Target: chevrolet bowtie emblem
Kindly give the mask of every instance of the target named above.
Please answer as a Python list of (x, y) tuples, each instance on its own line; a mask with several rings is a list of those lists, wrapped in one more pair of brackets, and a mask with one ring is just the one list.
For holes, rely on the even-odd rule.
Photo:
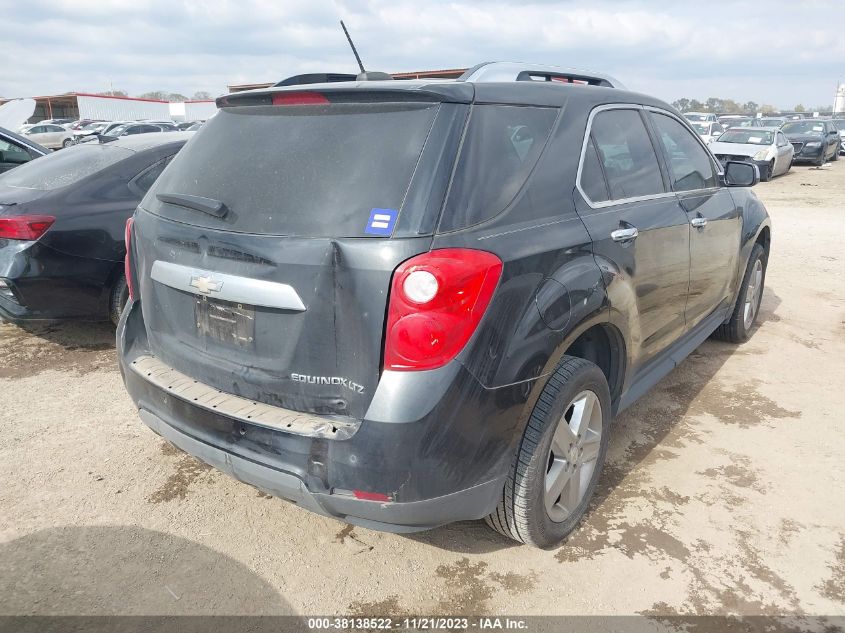
[(212, 292), (218, 292), (222, 289), (223, 283), (222, 281), (215, 281), (210, 278), (212, 277), (202, 276), (192, 276), (189, 285), (197, 289), (201, 294), (209, 294)]

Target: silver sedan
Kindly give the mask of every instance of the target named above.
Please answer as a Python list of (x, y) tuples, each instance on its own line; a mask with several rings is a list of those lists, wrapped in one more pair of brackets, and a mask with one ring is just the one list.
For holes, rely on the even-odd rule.
[(776, 127), (761, 128), (757, 127), (728, 128), (717, 140), (712, 142), (709, 147), (713, 153), (723, 164), (730, 160), (735, 160), (755, 163), (759, 168), (761, 180), (767, 181), (778, 175), (788, 172), (793, 163), (794, 149), (792, 145), (783, 133)]

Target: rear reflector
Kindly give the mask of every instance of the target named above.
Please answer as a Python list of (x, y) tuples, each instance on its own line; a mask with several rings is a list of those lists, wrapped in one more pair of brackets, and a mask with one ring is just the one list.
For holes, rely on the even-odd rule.
[(326, 105), (330, 103), (328, 99), (323, 94), (315, 92), (280, 92), (272, 94), (272, 105), (277, 106), (314, 105)]
[(124, 268), (125, 278), (127, 283), (129, 296), (129, 301), (133, 301), (135, 297), (134, 286), (132, 275), (131, 248), (133, 219), (131, 217), (127, 219), (125, 227), (125, 246), (126, 252), (124, 262)]
[(20, 216), (6, 217), (0, 218), (0, 238), (20, 240), (38, 240), (49, 228), (54, 223), (55, 218), (51, 216), (37, 215), (22, 215)]
[(479, 250), (455, 248), (435, 250), (412, 258), (401, 264), (395, 271), (391, 287), (385, 339), (384, 368), (390, 370), (408, 371), (433, 369), (445, 365), (461, 351), (475, 331), (497, 287), (503, 268), (502, 261), (494, 254)]
[(365, 491), (357, 490), (353, 490), (353, 494), (355, 498), (362, 500), (375, 501), (390, 502), (391, 500), (390, 496), (382, 493), (369, 492)]

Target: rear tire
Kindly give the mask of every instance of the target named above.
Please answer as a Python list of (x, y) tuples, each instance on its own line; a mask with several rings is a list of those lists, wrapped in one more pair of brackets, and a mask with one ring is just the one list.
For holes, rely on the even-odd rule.
[(558, 545), (572, 532), (586, 512), (604, 463), (608, 444), (611, 418), (610, 392), (604, 374), (595, 364), (579, 358), (564, 356), (539, 397), (524, 432), (498, 506), (485, 520), (490, 527), (514, 540), (545, 549)]
[(129, 296), (128, 286), (125, 277), (122, 273), (115, 283), (111, 291), (109, 309), (110, 307), (110, 319), (116, 327)]
[(832, 162), (838, 161), (839, 157), (839, 150), (840, 149), (836, 148), (831, 157), (830, 160)]
[(67, 139), (66, 139), (62, 142), (62, 146), (63, 148), (67, 148), (69, 147), (73, 144), (73, 140), (69, 138)]
[(755, 244), (742, 282), (734, 310), (729, 321), (719, 326), (713, 334), (714, 338), (733, 343), (742, 343), (748, 340), (753, 326), (757, 319), (764, 289), (767, 260), (767, 255), (763, 247), (759, 244)]

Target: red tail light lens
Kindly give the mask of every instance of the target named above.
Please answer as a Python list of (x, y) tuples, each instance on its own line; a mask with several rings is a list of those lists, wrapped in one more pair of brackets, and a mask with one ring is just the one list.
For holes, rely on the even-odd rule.
[(125, 229), (125, 245), (126, 251), (124, 263), (124, 271), (129, 293), (129, 301), (133, 301), (135, 297), (134, 286), (132, 274), (131, 249), (132, 235), (133, 218), (130, 217), (126, 222)]
[(51, 216), (39, 215), (20, 215), (22, 216), (6, 217), (0, 218), (0, 238), (20, 240), (38, 240), (49, 228), (54, 223), (55, 218)]
[(384, 363), (385, 369), (405, 371), (432, 369), (443, 366), (457, 355), (470, 339), (490, 302), (500, 279), (503, 265), (499, 258), (488, 252), (469, 249), (442, 249), (416, 256), (401, 264), (394, 273), (391, 289), (387, 320)]
[(280, 92), (272, 94), (272, 105), (277, 106), (312, 105), (326, 105), (330, 103), (326, 96), (320, 93), (314, 92)]

